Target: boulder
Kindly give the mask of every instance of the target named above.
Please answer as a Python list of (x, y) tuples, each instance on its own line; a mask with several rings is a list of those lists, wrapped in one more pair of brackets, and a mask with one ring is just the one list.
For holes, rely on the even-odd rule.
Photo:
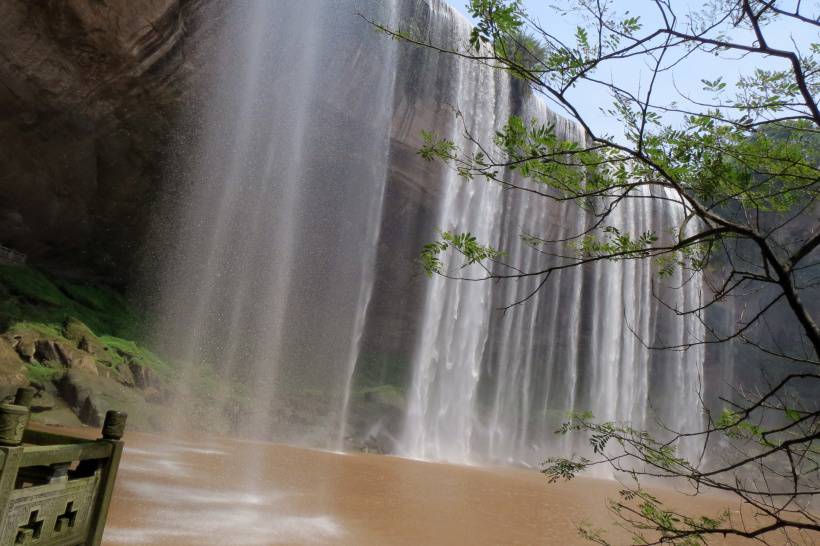
[(74, 343), (75, 347), (83, 351), (91, 354), (98, 358), (101, 358), (108, 353), (106, 349), (100, 342), (96, 335), (82, 322), (74, 318), (68, 318), (63, 327), (63, 336), (68, 340)]
[(145, 389), (147, 385), (146, 386), (145, 368), (138, 363), (130, 360), (127, 364), (127, 367), (134, 381), (134, 385), (138, 388)]
[(100, 426), (104, 418), (106, 411), (113, 409), (130, 414), (129, 425), (133, 425), (138, 429), (156, 429), (149, 423), (149, 417), (162, 408), (155, 408), (148, 403), (139, 391), (124, 386), (114, 379), (109, 378), (80, 369), (69, 369), (56, 383), (57, 393), (83, 423), (90, 426)]
[(40, 362), (52, 362), (61, 361), (54, 343), (48, 339), (37, 339), (34, 343), (35, 350), (34, 353), (34, 359)]
[(91, 426), (100, 426), (106, 412), (109, 408), (104, 395), (106, 389), (104, 384), (100, 383), (99, 376), (84, 370), (70, 370), (59, 380), (58, 385), (59, 394), (72, 408), (75, 413), (84, 424)]
[(148, 389), (160, 389), (163, 385), (161, 380), (157, 374), (152, 369), (132, 360), (128, 362), (128, 367), (134, 380), (134, 384), (137, 388), (145, 390)]
[(52, 394), (45, 390), (39, 390), (34, 396), (30, 410), (37, 413), (52, 410), (56, 404), (55, 398)]
[(137, 386), (137, 381), (132, 371), (131, 362), (118, 364), (114, 370), (115, 372), (115, 377), (118, 381), (124, 385), (131, 387)]
[(6, 338), (0, 336), (0, 400), (14, 394), (18, 387), (25, 386), (29, 384), (25, 370), (25, 363), (11, 345)]
[(96, 360), (92, 355), (81, 350), (73, 348), (64, 342), (54, 342), (53, 345), (60, 362), (66, 368), (82, 370), (95, 375), (99, 375)]
[(13, 347), (16, 352), (24, 361), (29, 362), (34, 359), (36, 349), (35, 344), (37, 337), (33, 332), (24, 331), (26, 332), (20, 332), (8, 333), (3, 336), (8, 343)]
[(24, 362), (18, 352), (14, 348), (7, 338), (0, 336), (0, 366), (4, 369), (9, 367), (16, 368), (23, 368)]

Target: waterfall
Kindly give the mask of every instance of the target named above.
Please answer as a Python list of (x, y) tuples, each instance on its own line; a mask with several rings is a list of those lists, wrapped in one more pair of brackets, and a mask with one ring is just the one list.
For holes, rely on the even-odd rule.
[[(535, 465), (549, 456), (585, 452), (582, 441), (553, 434), (570, 411), (590, 411), (599, 419), (631, 423), (635, 428), (657, 430), (663, 426), (689, 432), (701, 424), (699, 392), (703, 357), (701, 348), (669, 353), (649, 350), (645, 346), (682, 344), (704, 339), (703, 325), (693, 317), (679, 318), (659, 301), (680, 308), (692, 308), (701, 299), (698, 279), (685, 283), (681, 272), (661, 282), (650, 261), (600, 262), (581, 268), (557, 271), (536, 291), (543, 277), (480, 283), (434, 278), (427, 289), (412, 361), (412, 373), (400, 452), (409, 457), (466, 463), (487, 461)], [(501, 186), (480, 180), (462, 181), (452, 172), (446, 174), (435, 225), (444, 230), (473, 233), (479, 240), (509, 253), (504, 260), (527, 272), (562, 263), (522, 244), (520, 234), (531, 234), (561, 241), (590, 228), (593, 218), (572, 203), (562, 204), (524, 192), (502, 191)], [(585, 137), (577, 127), (554, 115), (534, 96), (518, 97), (517, 111), (510, 87), (511, 78), (478, 63), (457, 60), (446, 67), (452, 103), (464, 116), (471, 136), (488, 147), (511, 113), (554, 126), (560, 138), (581, 141)], [(651, 230), (665, 237), (684, 222), (681, 206), (638, 198), (625, 200), (606, 222), (631, 235)], [(429, 36), (457, 48), (459, 40), (441, 30), (456, 28), (456, 36), (466, 37), (470, 26), (446, 5), (435, 3)], [(468, 154), (474, 151), (457, 124), (446, 134)], [(483, 277), (478, 265), (452, 272), (463, 277)], [(652, 296), (652, 286), (666, 286), (660, 299)], [(535, 292), (523, 305), (501, 310)]]
[[(489, 333), (489, 316), (486, 311), (490, 306), (491, 285), (487, 283), (449, 283), (442, 277), (436, 277), (429, 288), (425, 305), (422, 334), (419, 338), (407, 419), (409, 453), (461, 460), (469, 455), (471, 437), (476, 423), (473, 414), (481, 365)], [(502, 203), (500, 187), (479, 183), (462, 185), (455, 172), (449, 171), (445, 178), (439, 225), (444, 229), (456, 231), (468, 225), (479, 240), (490, 240), (497, 229)], [(507, 112), (502, 108), (497, 112), (495, 98), (507, 96), (507, 78), (502, 74), (482, 69), (478, 64), (457, 63), (452, 80), (458, 98), (470, 107), (464, 114), (471, 125), (470, 132), (483, 142), (492, 137), (494, 128), (504, 122)], [(465, 142), (457, 125), (451, 137), (464, 147)]]
[[(358, 12), (391, 22), (390, 7), (363, 1), (312, 0), (308, 2), (232, 2), (215, 15), (222, 18), (210, 71), (203, 78), (202, 93), (188, 114), (195, 142), (186, 145), (186, 192), (181, 202), (159, 297), (163, 303), (157, 332), (184, 367), (180, 384), (189, 390), (204, 366), (214, 370), (208, 407), (194, 408), (184, 401), (185, 413), (200, 412), (204, 418), (239, 433), (323, 445), (338, 445), (345, 415), (349, 385), (371, 293), (388, 157), (395, 46), (367, 28)], [(299, 424), (291, 420), (296, 401), (303, 404)], [(232, 383), (246, 386), (241, 394), (228, 390)]]
[[(563, 240), (589, 227), (594, 219), (581, 209), (479, 180), (463, 181), (452, 171), (417, 157), (420, 130), (432, 130), (473, 152), (464, 130), (486, 145), (512, 114), (553, 124), (562, 137), (581, 142), (584, 133), (525, 91), (523, 84), (485, 66), (392, 41), (373, 30), (358, 14), (420, 34), (437, 45), (465, 47), (470, 24), (442, 0), (318, 0), (282, 2), (248, 0), (214, 4), (220, 27), (198, 95), (189, 107), (180, 146), (179, 193), (161, 224), (164, 265), (157, 290), (160, 303), (156, 331), (159, 344), (181, 364), (177, 429), (203, 422), (214, 431), (335, 448), (385, 437), (379, 448), (419, 459), (536, 464), (547, 456), (583, 450), (577, 439), (552, 434), (570, 410), (591, 411), (598, 417), (651, 428), (657, 420), (672, 428), (697, 427), (702, 351), (653, 352), (643, 344), (675, 344), (703, 337), (703, 325), (675, 317), (649, 291), (653, 286), (674, 306), (699, 302), (699, 282), (684, 283), (681, 274), (660, 284), (650, 262), (605, 262), (556, 272), (536, 291), (543, 279), (534, 277), (498, 283), (424, 279), (415, 261), (423, 244), (435, 238), (435, 229), (467, 232), (508, 253), (507, 261), (529, 271), (551, 265), (554, 259), (522, 243), (522, 232)], [(679, 206), (632, 198), (617, 208), (608, 223), (632, 234), (652, 229), (666, 237), (684, 221)], [(525, 304), (499, 310), (533, 293)], [(526, 184), (511, 172), (503, 175)]]

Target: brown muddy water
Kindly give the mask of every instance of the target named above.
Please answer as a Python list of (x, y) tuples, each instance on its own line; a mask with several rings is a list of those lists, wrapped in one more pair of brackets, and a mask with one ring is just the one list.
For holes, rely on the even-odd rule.
[[(576, 525), (586, 520), (599, 527), (611, 526), (612, 519), (606, 508), (606, 498), (616, 496), (618, 482), (580, 478), (568, 483), (550, 484), (537, 472), (520, 469), (468, 467), (428, 463), (380, 455), (331, 453), (272, 444), (223, 439), (183, 440), (133, 433), (126, 435), (126, 447), (103, 542), (107, 546), (151, 545), (198, 546), (336, 545), (347, 546), (513, 546), (590, 544), (577, 535)], [(687, 497), (669, 490), (660, 496), (698, 514), (715, 514), (726, 508), (737, 510), (728, 499)], [(745, 544), (734, 540), (718, 541), (709, 544)]]

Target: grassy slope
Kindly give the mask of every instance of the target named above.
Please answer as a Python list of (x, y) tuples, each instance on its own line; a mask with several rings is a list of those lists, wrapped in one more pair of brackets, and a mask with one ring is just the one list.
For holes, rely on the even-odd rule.
[[(0, 265), (0, 331), (34, 331), (50, 338), (63, 339), (65, 323), (71, 318), (81, 321), (93, 334), (96, 341), (109, 348), (113, 359), (121, 359), (123, 354), (128, 354), (134, 360), (161, 373), (169, 371), (167, 364), (141, 344), (143, 324), (124, 297), (112, 289), (103, 285), (81, 284), (53, 277), (29, 267)], [(38, 370), (34, 364), (29, 370), (29, 374), (48, 373), (46, 369)]]

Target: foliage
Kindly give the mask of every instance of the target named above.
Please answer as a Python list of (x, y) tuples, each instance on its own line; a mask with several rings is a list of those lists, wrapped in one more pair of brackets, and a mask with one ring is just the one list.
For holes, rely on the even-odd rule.
[(479, 264), (487, 260), (492, 260), (502, 256), (502, 252), (487, 245), (480, 245), (471, 233), (453, 233), (445, 231), (441, 233), (441, 240), (429, 243), (425, 246), (421, 256), (421, 263), (428, 276), (435, 274), (443, 274), (442, 268), (443, 264), (439, 257), (439, 255), (451, 249), (455, 251), (463, 257), (462, 268), (475, 264)]
[[(550, 482), (571, 479), (581, 472), (595, 465), (608, 464), (632, 477), (633, 485), (620, 491), (618, 500), (611, 500), (608, 507), (620, 520), (619, 525), (628, 531), (637, 544), (665, 543), (683, 545), (707, 545), (707, 536), (715, 534), (734, 535), (765, 540), (765, 533), (791, 526), (776, 515), (766, 514), (774, 521), (757, 529), (736, 528), (727, 511), (713, 517), (703, 516), (692, 518), (667, 507), (642, 487), (638, 476), (673, 479), (685, 478), (696, 492), (706, 488), (724, 491), (735, 491), (752, 503), (766, 496), (789, 496), (789, 503), (800, 504), (801, 496), (813, 494), (809, 478), (820, 470), (820, 451), (812, 441), (804, 442), (800, 438), (817, 436), (817, 423), (810, 423), (811, 412), (784, 405), (777, 409), (786, 417), (781, 422), (786, 424), (768, 429), (754, 420), (761, 415), (759, 411), (737, 411), (725, 408), (719, 418), (705, 433), (745, 441), (756, 448), (752, 451), (746, 450), (747, 459), (734, 464), (730, 469), (720, 468), (705, 472), (697, 461), (690, 461), (678, 454), (674, 442), (657, 440), (649, 433), (621, 423), (597, 422), (590, 413), (574, 415), (556, 433), (563, 434), (578, 432), (586, 433), (594, 453), (601, 457), (594, 461), (583, 457), (552, 458), (545, 461), (543, 472)], [(763, 462), (772, 489), (762, 492), (752, 489), (754, 481), (736, 475), (734, 484), (726, 480), (727, 473), (738, 466)], [(604, 530), (581, 529), (583, 536), (602, 545), (609, 544)], [(784, 478), (804, 475), (803, 489), (790, 490)], [(792, 525), (811, 529), (811, 521), (796, 520)]]
[(56, 325), (36, 322), (21, 321), (14, 323), (12, 327), (8, 330), (12, 333), (19, 332), (32, 331), (47, 337), (57, 339), (62, 338), (62, 332)]
[[(18, 333), (34, 332), (46, 338), (68, 342), (66, 329), (70, 323), (86, 332), (92, 342), (107, 350), (103, 356), (95, 355), (105, 363), (115, 366), (128, 362), (134, 362), (164, 375), (171, 374), (171, 366), (136, 340), (141, 330), (139, 319), (123, 296), (109, 287), (93, 284), (84, 284), (50, 276), (33, 268), (17, 266), (0, 266), (0, 287), (4, 288), (0, 309), (4, 324), (2, 328), (13, 334)], [(27, 373), (32, 380), (42, 382), (53, 378), (57, 372), (45, 363), (33, 362), (27, 366)]]
[(35, 384), (44, 384), (51, 380), (61, 373), (60, 367), (49, 366), (48, 363), (44, 364), (34, 362), (26, 364), (26, 375), (31, 382)]
[(629, 257), (646, 257), (650, 255), (649, 251), (658, 238), (654, 232), (650, 231), (639, 234), (634, 241), (630, 233), (622, 233), (616, 226), (608, 226), (602, 229), (607, 238), (601, 239), (593, 235), (584, 236), (581, 240), (578, 250), (582, 257), (606, 255), (614, 260), (623, 259)]
[(10, 327), (17, 322), (37, 323), (59, 331), (68, 317), (74, 317), (86, 324), (97, 334), (107, 334), (129, 338), (139, 337), (142, 329), (140, 320), (123, 296), (108, 286), (93, 284), (82, 284), (50, 276), (31, 267), (13, 266), (0, 266), (0, 284), (5, 293), (0, 302), (0, 326)]
[(0, 265), (0, 280), (9, 292), (16, 295), (20, 298), (33, 303), (55, 306), (59, 306), (67, 303), (67, 298), (45, 275), (34, 269), (28, 267)]
[(98, 339), (103, 345), (109, 349), (109, 354), (112, 360), (112, 364), (117, 364), (125, 362), (134, 362), (142, 366), (147, 367), (155, 371), (166, 375), (172, 372), (169, 364), (164, 361), (148, 349), (141, 345), (133, 341), (111, 336), (100, 336)]

